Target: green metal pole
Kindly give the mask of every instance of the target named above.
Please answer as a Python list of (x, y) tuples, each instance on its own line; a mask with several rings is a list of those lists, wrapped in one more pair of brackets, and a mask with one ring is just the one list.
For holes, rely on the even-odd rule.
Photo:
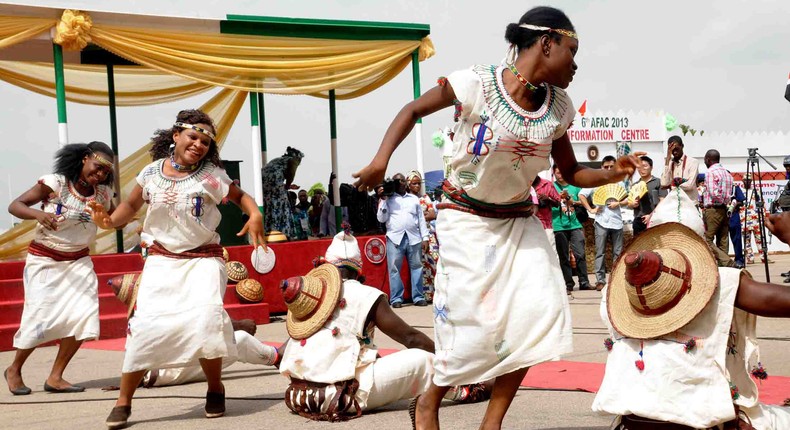
[(329, 97), (330, 130), (331, 148), (331, 161), (332, 171), (336, 176), (332, 189), (334, 200), (336, 227), (336, 231), (340, 231), (343, 219), (342, 214), (342, 208), (340, 200), (339, 186), (340, 176), (338, 171), (337, 148), (337, 138), (335, 90), (329, 90)]
[[(425, 194), (425, 181), (424, 183), (425, 174), (423, 161), (422, 138), (422, 118), (418, 118), (414, 128), (416, 139), (416, 160), (417, 168), (424, 181), (421, 183), (421, 192)], [(413, 97), (416, 101), (421, 95), (419, 63), (419, 50), (417, 49), (412, 52), (412, 64), (413, 86)]]
[(253, 180), (254, 198), (263, 217), (265, 217), (263, 202), (262, 181), (261, 143), (260, 141), (261, 135), (258, 129), (259, 127), (258, 93), (250, 92), (249, 95), (251, 127), (251, 147), (253, 159)]
[[(413, 98), (418, 99), (421, 95), (420, 79), (419, 56), (419, 51), (418, 49), (412, 52), (412, 64), (413, 86)], [(417, 122), (422, 124), (422, 119), (418, 117)]]
[(53, 43), (53, 54), (55, 73), (55, 78), (56, 94), (58, 117), (58, 142), (60, 146), (68, 145), (68, 133), (67, 122), (66, 105), (65, 88), (62, 47), (60, 45)]
[[(120, 179), (119, 156), (116, 108), (114, 73), (114, 69), (112, 64), (106, 64), (107, 71), (108, 89), (111, 139), (111, 145), (114, 155), (114, 186), (115, 190), (114, 203), (116, 208), (120, 204), (121, 198)], [(116, 249), (118, 253), (124, 253), (123, 233), (122, 229), (116, 229)]]
[(261, 149), (262, 165), (265, 166), (268, 161), (267, 147), (266, 130), (266, 125), (264, 103), (264, 93), (258, 93), (257, 97), (258, 101), (259, 123), (260, 131)]

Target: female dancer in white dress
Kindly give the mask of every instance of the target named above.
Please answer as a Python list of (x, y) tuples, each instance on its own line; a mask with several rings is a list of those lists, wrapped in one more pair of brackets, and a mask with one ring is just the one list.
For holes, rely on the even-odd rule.
[(452, 386), (496, 378), (491, 399), (480, 428), (498, 428), (528, 367), (572, 351), (570, 314), (561, 271), (540, 222), (532, 216), (530, 189), (537, 172), (548, 169), (550, 154), (568, 182), (581, 187), (592, 187), (614, 182), (632, 174), (637, 164), (636, 156), (622, 157), (611, 171), (588, 169), (577, 163), (566, 131), (576, 114), (565, 91), (577, 69), (574, 59), (579, 44), (573, 25), (564, 13), (551, 7), (537, 7), (527, 12), (520, 21), (507, 27), (506, 38), (512, 45), (506, 63), (499, 66), (481, 65), (457, 72), (439, 80), (439, 85), (404, 107), (391, 124), (372, 163), (355, 174), (359, 189), (370, 189), (382, 180), (391, 155), (419, 118), (450, 106), (455, 106), (454, 153), (451, 163), (452, 172), (446, 180), (436, 228), (440, 247), (434, 299), (434, 320), (436, 344), (435, 373), (432, 387), (412, 404), (410, 411), (416, 428), (438, 428), (438, 407), (445, 392)]
[(129, 323), (119, 399), (106, 421), (108, 428), (124, 427), (131, 412), (132, 397), (146, 370), (201, 365), (208, 383), (205, 411), (208, 418), (223, 416), (225, 409), (224, 387), (221, 381), (222, 358), (236, 355), (231, 321), (223, 307), (223, 298), (227, 282), (227, 276), (218, 235), (215, 231), (221, 217), (217, 205), (226, 199), (240, 206), (250, 217), (239, 235), (250, 233), (254, 246), (265, 245), (261, 214), (253, 199), (232, 182), (222, 167), (215, 139), (215, 128), (210, 117), (199, 110), (180, 111), (172, 128), (156, 131), (150, 151), (154, 160), (137, 175), (137, 184), (126, 199), (110, 217), (97, 206), (92, 214), (94, 220), (101, 228), (114, 228), (129, 221), (145, 201), (149, 204), (143, 230), (154, 238), (141, 277), (136, 310)]
[[(29, 246), (24, 272), (25, 303), (20, 326), (14, 338), (14, 346), (17, 350), (13, 363), (3, 372), (10, 391), (15, 395), (31, 394), (31, 390), (24, 384), (21, 372), (23, 364), (38, 345), (58, 339), (60, 346), (50, 374), (43, 385), (46, 392), (84, 392), (84, 387), (73, 385), (63, 379), (63, 371), (84, 341), (99, 337), (98, 282), (88, 248), (95, 238), (97, 227), (85, 212), (86, 202), (91, 201), (107, 210), (111, 209), (112, 162), (114, 155), (110, 147), (100, 141), (87, 144), (70, 144), (57, 151), (54, 173), (42, 176), (35, 185), (12, 202), (8, 208), (10, 213), (20, 219), (35, 219), (38, 223), (35, 229), (35, 238)], [(40, 202), (41, 209), (30, 208)]]

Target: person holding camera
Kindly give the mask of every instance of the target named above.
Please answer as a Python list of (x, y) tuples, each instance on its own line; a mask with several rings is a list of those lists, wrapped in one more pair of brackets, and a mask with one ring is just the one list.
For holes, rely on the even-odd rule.
[[(790, 155), (783, 158), (783, 164), (786, 171), (786, 178), (788, 181), (780, 194), (775, 202), (777, 206), (781, 209), (782, 213), (790, 213)], [(784, 278), (784, 283), (790, 283), (790, 270), (786, 271), (781, 274)]]
[(559, 166), (555, 165), (553, 169), (555, 178), (554, 187), (560, 195), (561, 206), (552, 208), (552, 220), (555, 239), (555, 246), (567, 292), (568, 298), (573, 299), (572, 292), (574, 288), (573, 271), (570, 260), (571, 252), (576, 262), (576, 267), (579, 283), (579, 290), (588, 290), (592, 289), (589, 283), (586, 261), (585, 242), (584, 231), (581, 220), (577, 218), (576, 206), (582, 206), (579, 196), (581, 188), (570, 184), (565, 181)]
[(419, 198), (415, 195), (407, 192), (407, 182), (403, 174), (398, 173), (393, 176), (392, 181), (384, 184), (384, 191), (380, 198), (377, 214), (377, 220), (382, 223), (386, 223), (386, 250), (390, 288), (390, 303), (393, 308), (401, 308), (403, 301), (404, 286), (400, 274), (404, 255), (407, 259), (410, 273), (412, 300), (415, 306), (428, 306), (423, 291), (423, 279), (422, 252), (428, 252), (429, 242), (429, 234)]

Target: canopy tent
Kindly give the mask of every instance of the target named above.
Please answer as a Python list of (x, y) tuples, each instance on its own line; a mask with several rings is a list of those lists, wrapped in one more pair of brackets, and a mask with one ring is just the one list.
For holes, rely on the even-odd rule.
[[(219, 87), (225, 88), (202, 107), (217, 121), (220, 145), (248, 95), (250, 102), (255, 200), (262, 207), (260, 171), (266, 152), (263, 114), (263, 93), (309, 95), (329, 99), (333, 170), (337, 172), (335, 100), (359, 97), (385, 84), (411, 63), (414, 76), (414, 95), (419, 96), (419, 62), (433, 55), (428, 25), (347, 21), (314, 20), (230, 15), (222, 21), (93, 12), (65, 11), (48, 8), (0, 6), (0, 49), (0, 79), (29, 90), (58, 98), (59, 144), (68, 143), (65, 101), (110, 106), (111, 126), (114, 130), (114, 107), (147, 105), (181, 99)], [(34, 221), (25, 221), (0, 236), (0, 259), (22, 258), (33, 235)], [(148, 144), (119, 163), (121, 193), (128, 192), (134, 184), (134, 177), (147, 160)], [(102, 232), (93, 252), (112, 252), (111, 233)], [(420, 126), (417, 130), (418, 168), (422, 171)], [(46, 62), (46, 54), (55, 58), (52, 63)]]

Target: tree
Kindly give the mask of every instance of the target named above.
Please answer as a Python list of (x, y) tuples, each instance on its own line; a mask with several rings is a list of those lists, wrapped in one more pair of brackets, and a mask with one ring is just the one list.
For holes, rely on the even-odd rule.
[[(679, 129), (680, 127), (682, 131), (684, 136), (690, 133), (692, 136), (696, 136), (697, 130), (693, 128), (691, 128), (691, 126), (687, 124), (679, 124)], [(704, 130), (699, 130), (700, 136), (704, 136)]]

